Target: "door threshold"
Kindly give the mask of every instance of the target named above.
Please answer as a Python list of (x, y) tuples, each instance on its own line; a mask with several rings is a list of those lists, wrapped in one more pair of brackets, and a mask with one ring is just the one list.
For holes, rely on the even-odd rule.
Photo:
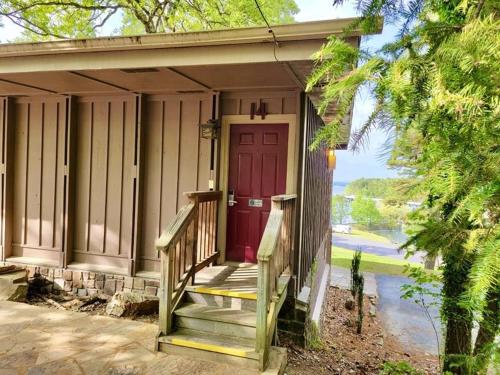
[(240, 262), (234, 261), (226, 261), (222, 264), (225, 266), (228, 266), (238, 268), (249, 268), (256, 267), (257, 265), (257, 263)]

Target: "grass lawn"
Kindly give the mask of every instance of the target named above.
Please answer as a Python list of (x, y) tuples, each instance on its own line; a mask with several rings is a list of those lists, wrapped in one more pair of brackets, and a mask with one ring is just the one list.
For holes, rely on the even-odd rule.
[(389, 244), (393, 243), (389, 239), (380, 235), (366, 231), (361, 230), (357, 229), (352, 229), (352, 236), (356, 236), (364, 239), (369, 240), (375, 241), (383, 243)]
[[(404, 275), (404, 266), (408, 264), (415, 266), (422, 267), (422, 265), (418, 263), (414, 263), (404, 260), (395, 259), (390, 257), (371, 254), (367, 253), (362, 253), (360, 269), (362, 271), (387, 274), (392, 275)], [(332, 262), (334, 266), (350, 269), (351, 265), (351, 260), (355, 251), (334, 246), (333, 246), (332, 249)]]

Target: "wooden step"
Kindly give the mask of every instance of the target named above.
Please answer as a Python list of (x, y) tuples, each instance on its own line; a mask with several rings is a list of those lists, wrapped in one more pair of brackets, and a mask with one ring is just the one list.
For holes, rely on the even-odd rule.
[(167, 353), (185, 355), (207, 360), (216, 361), (222, 361), (230, 364), (242, 366), (249, 368), (259, 368), (259, 355), (255, 351), (255, 340), (238, 338), (201, 331), (181, 328), (176, 331), (166, 336), (161, 336), (158, 338), (159, 346), (159, 350)]
[(245, 298), (227, 295), (223, 293), (221, 294), (216, 294), (217, 290), (212, 290), (208, 293), (206, 292), (206, 288), (198, 289), (195, 287), (190, 287), (186, 291), (186, 302), (188, 302), (210, 306), (231, 308), (236, 310), (251, 311), (256, 312), (256, 299), (250, 298)]
[(252, 290), (246, 290), (242, 288), (238, 288), (231, 285), (228, 286), (224, 285), (211, 286), (203, 285), (195, 285), (193, 286), (186, 286), (186, 291), (212, 295), (223, 296), (244, 299), (253, 300), (257, 300), (257, 295), (256, 291)]
[(197, 330), (216, 334), (220, 334), (228, 336), (252, 339), (256, 339), (256, 313), (251, 311), (244, 311), (236, 309), (226, 308), (214, 306), (209, 306), (201, 304), (186, 303), (175, 311), (175, 323), (176, 327)]

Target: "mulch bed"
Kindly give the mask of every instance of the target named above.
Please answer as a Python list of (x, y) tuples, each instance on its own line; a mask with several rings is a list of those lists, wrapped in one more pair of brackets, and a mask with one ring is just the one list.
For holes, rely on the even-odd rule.
[(286, 371), (287, 375), (304, 374), (322, 375), (327, 374), (348, 374), (371, 375), (378, 374), (384, 363), (388, 361), (398, 362), (405, 361), (426, 374), (438, 374), (438, 357), (404, 348), (395, 336), (389, 335), (385, 332), (381, 322), (377, 317), (371, 317), (368, 311), (370, 304), (369, 299), (365, 296), (365, 313), (362, 333), (358, 335), (354, 324), (357, 314), (357, 310), (349, 310), (345, 308), (345, 302), (350, 296), (350, 291), (331, 287), (328, 294), (321, 336), (320, 349), (306, 349), (294, 344), (288, 337), (281, 337), (281, 344), (288, 348), (288, 366)]

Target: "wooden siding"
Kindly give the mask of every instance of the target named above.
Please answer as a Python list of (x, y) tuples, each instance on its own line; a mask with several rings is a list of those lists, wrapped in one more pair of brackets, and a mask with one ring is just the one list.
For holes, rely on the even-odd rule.
[[(300, 212), (299, 250), (296, 254), (295, 271), (297, 278), (297, 294), (305, 284), (313, 263), (316, 258), (325, 262), (329, 262), (331, 238), (330, 221), (333, 178), (333, 172), (328, 170), (325, 150), (310, 151), (309, 147), (317, 130), (324, 125), (316, 110), (309, 98), (304, 97), (304, 109), (303, 114), (304, 118), (302, 138), (303, 142), (302, 155), (302, 177), (299, 188), (301, 199)], [(326, 254), (318, 254), (319, 250)]]
[(188, 200), (182, 193), (199, 190), (208, 190), (210, 169), (210, 141), (199, 137), (199, 124), (211, 118), (212, 114), (212, 95), (186, 95), (184, 96), (153, 96), (148, 99), (145, 120), (147, 124), (144, 131), (144, 196), (143, 205), (140, 268), (147, 271), (159, 271), (159, 257), (154, 243), (182, 206), (186, 204)]
[(275, 91), (261, 92), (244, 92), (224, 93), (221, 100), (222, 106), (222, 115), (250, 115), (252, 103), (256, 103), (257, 109), (261, 101), (266, 104), (267, 114), (295, 114), (297, 110), (297, 91)]
[(15, 114), (14, 141), (13, 196), (12, 256), (43, 257), (59, 265), (63, 239), (63, 210), (65, 133), (66, 129), (65, 124), (66, 116), (65, 99), (21, 99), (16, 102), (14, 108)]
[(142, 96), (135, 95), (68, 98), (53, 96), (30, 98), (0, 98), (0, 258), (24, 257), (25, 261), (57, 266), (85, 264), (98, 270), (107, 267), (110, 272), (131, 273), (138, 271), (158, 271), (159, 260), (154, 243), (180, 208), (188, 201), (183, 192), (209, 189), (211, 141), (199, 137), (199, 122), (205, 122), (212, 117), (213, 94), (186, 95)]
[(102, 263), (101, 257), (110, 257), (115, 259), (106, 261), (107, 265), (128, 268), (128, 260), (132, 253), (133, 232), (134, 194), (136, 131), (137, 105), (135, 96), (81, 98), (77, 104), (76, 152), (74, 224), (73, 231), (72, 260), (77, 262), (94, 263)]

